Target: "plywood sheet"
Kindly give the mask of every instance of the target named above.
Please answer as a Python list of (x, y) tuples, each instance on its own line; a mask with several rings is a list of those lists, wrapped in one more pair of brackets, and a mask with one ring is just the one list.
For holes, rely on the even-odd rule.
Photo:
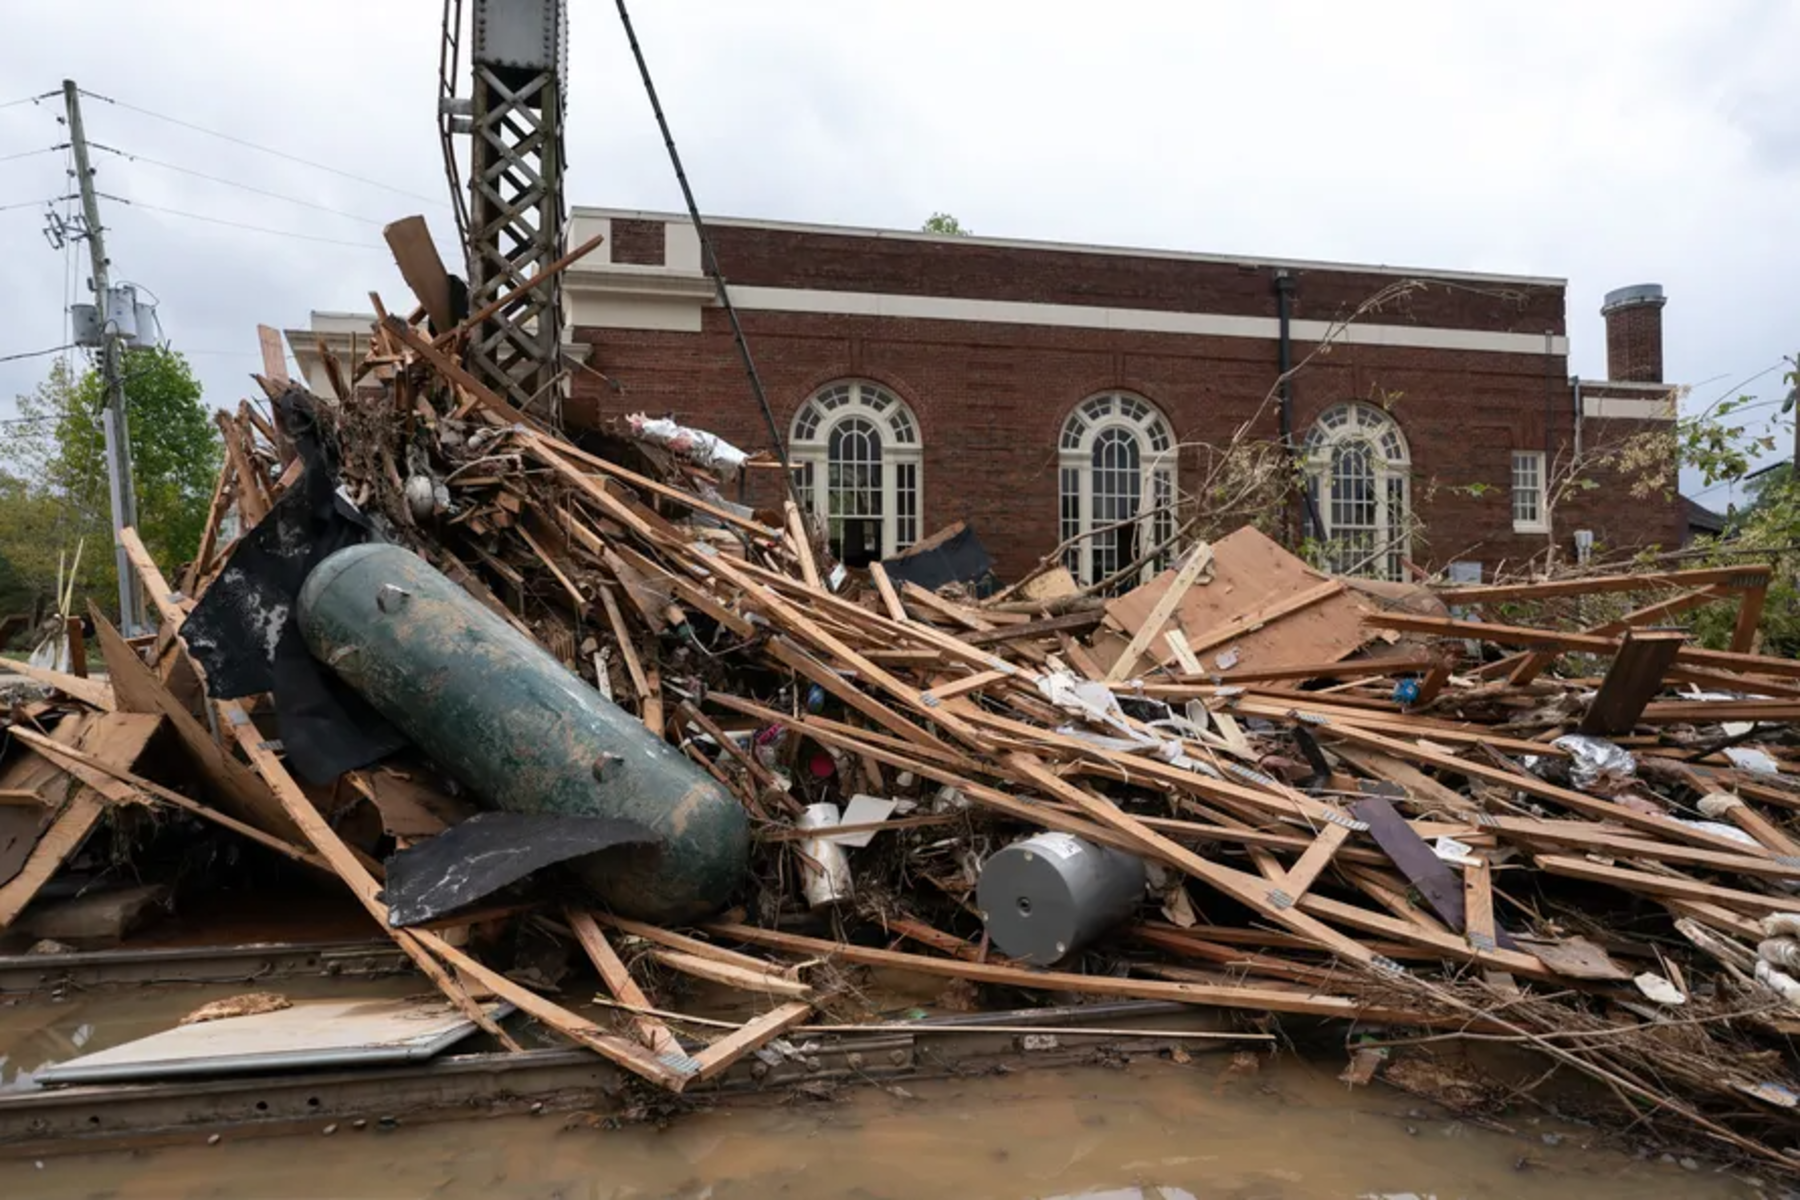
[[(38, 1082), (60, 1084), (203, 1076), (340, 1065), (402, 1062), (430, 1057), (476, 1030), (475, 1024), (446, 1003), (401, 999), (302, 1002), (285, 1009), (182, 1026), (39, 1070)], [(495, 1007), (495, 1016), (504, 1016), (503, 1005)]]
[[(1178, 609), (1175, 620), (1191, 642), (1199, 643), (1211, 632), (1240, 617), (1315, 588), (1326, 577), (1252, 527), (1243, 527), (1215, 543), (1213, 582), (1191, 588)], [(1364, 645), (1371, 635), (1362, 625), (1364, 607), (1350, 592), (1342, 592), (1280, 618), (1258, 630), (1238, 636), (1223, 645), (1197, 652), (1205, 670), (1214, 670), (1219, 653), (1235, 648), (1239, 668), (1253, 669), (1341, 659)], [(1107, 614), (1129, 635), (1136, 633), (1176, 575), (1171, 569), (1145, 585), (1107, 602)], [(1173, 653), (1159, 634), (1145, 655), (1165, 665), (1173, 660)]]

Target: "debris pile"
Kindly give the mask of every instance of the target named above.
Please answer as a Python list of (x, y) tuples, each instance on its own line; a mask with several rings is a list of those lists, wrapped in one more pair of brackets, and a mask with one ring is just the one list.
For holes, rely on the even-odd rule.
[[(809, 1037), (863, 1017), (852, 968), (894, 968), (939, 979), (984, 1003), (1073, 996), (1173, 1001), (1237, 1014), (1248, 1031), (1275, 1015), (1515, 1042), (1598, 1084), (1596, 1113), (1791, 1171), (1800, 1077), (1787, 1039), (1800, 1028), (1800, 846), (1787, 818), (1800, 803), (1793, 721), (1800, 713), (1800, 664), (1750, 653), (1766, 567), (1440, 589), (1324, 576), (1248, 527), (1103, 594), (1079, 587), (1058, 558), (987, 598), (831, 563), (826, 535), (794, 504), (758, 511), (724, 497), (732, 476), (780, 469), (672, 421), (636, 417), (579, 444), (505, 402), (459, 364), (464, 325), (439, 333), (387, 315), (361, 363), (325, 361), (335, 394), (321, 397), (271, 375), (272, 421), (247, 405), (224, 423), (227, 458), (200, 553), (173, 584), (126, 533), (161, 628), (130, 641), (95, 614), (106, 679), (4, 662), (55, 691), (11, 706), (0, 813), (22, 853), (0, 854), (0, 929), (10, 925), (98, 822), (176, 808), (341, 881), (454, 1007), (505, 1047), (518, 1047), (504, 1005), (670, 1092), (696, 1086), (808, 1021)], [(647, 786), (633, 827), (563, 851), (598, 855), (578, 872), (559, 868), (495, 779), (535, 780), (532, 753), (565, 745), (569, 708), (599, 705), (644, 727), (609, 755), (569, 751), (597, 795)], [(368, 683), (370, 643), (321, 645), (304, 620), (302, 582), (335, 554), (381, 542), (467, 596), (469, 615), (419, 583), (377, 588), (367, 620), (420, 640), (415, 713)], [(726, 895), (681, 928), (596, 895), (592, 871), (682, 871), (673, 842), (693, 780), (729, 798), (749, 835)], [(604, 987), (602, 1015), (578, 1011), (470, 931), (521, 921), (584, 955)], [(755, 997), (748, 1021), (687, 1021), (657, 986), (685, 975)], [(1736, 598), (1742, 613), (1736, 649), (1707, 651), (1654, 624), (1698, 605)], [(1573, 630), (1486, 619), (1623, 594), (1661, 597), (1614, 620)], [(538, 662), (569, 705), (512, 702), (520, 662)], [(487, 696), (443, 688), (510, 637)], [(478, 887), (450, 876), (498, 847), (519, 861)], [(138, 761), (164, 725), (183, 753)], [(407, 878), (448, 892), (414, 912)], [(420, 717), (433, 724), (434, 762), (421, 756)], [(551, 804), (547, 820), (602, 818)]]

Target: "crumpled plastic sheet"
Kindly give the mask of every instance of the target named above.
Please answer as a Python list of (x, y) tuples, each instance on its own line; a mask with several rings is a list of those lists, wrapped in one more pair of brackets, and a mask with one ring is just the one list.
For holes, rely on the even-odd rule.
[[(1061, 710), (1109, 731), (1106, 736), (1068, 724), (1057, 731), (1111, 749), (1148, 752), (1161, 760), (1182, 769), (1218, 777), (1218, 773), (1207, 763), (1190, 758), (1184, 751), (1181, 736), (1198, 737), (1200, 731), (1192, 721), (1176, 715), (1164, 705), (1165, 717), (1146, 725), (1150, 732), (1130, 725), (1116, 695), (1108, 685), (1084, 679), (1067, 671), (1047, 673), (1037, 679), (1039, 694)], [(1175, 741), (1158, 736), (1163, 730), (1175, 734)]]
[(1616, 789), (1635, 777), (1637, 764), (1630, 752), (1609, 741), (1584, 735), (1567, 735), (1554, 740), (1552, 745), (1569, 753), (1572, 757), (1570, 772), (1571, 781), (1578, 790), (1588, 791), (1600, 785)]
[(629, 415), (627, 421), (634, 436), (661, 446), (704, 467), (719, 470), (728, 477), (734, 475), (749, 457), (742, 451), (715, 434), (681, 425), (669, 418), (650, 418), (641, 413)]

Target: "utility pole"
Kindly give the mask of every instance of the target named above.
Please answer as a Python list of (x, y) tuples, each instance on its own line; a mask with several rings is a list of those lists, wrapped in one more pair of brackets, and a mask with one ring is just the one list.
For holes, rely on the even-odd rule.
[(109, 266), (82, 120), (77, 84), (67, 79), (62, 84), (92, 267), (91, 284), (101, 325), (102, 376), (107, 397), (101, 414), (107, 465), (120, 603), (120, 623), (128, 636), (141, 632), (145, 623), (135, 573), (120, 536), (122, 530), (137, 523), (122, 363), (121, 335), (114, 315)]

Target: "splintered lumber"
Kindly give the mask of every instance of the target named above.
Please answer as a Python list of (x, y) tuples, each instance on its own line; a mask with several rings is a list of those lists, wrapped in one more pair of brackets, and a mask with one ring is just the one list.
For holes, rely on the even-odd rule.
[(765, 974), (780, 973), (785, 970), (780, 964), (739, 952), (690, 936), (647, 923), (606, 913), (594, 913), (594, 917), (601, 924), (660, 946), (723, 965), (735, 966), (742, 970)]
[(1108, 672), (1106, 682), (1115, 682), (1129, 677), (1143, 654), (1161, 634), (1165, 625), (1184, 600), (1188, 591), (1212, 565), (1214, 556), (1212, 546), (1200, 543), (1189, 552), (1187, 558), (1127, 646)]
[(75, 675), (49, 669), (36, 667), (26, 662), (0, 657), (0, 669), (28, 678), (51, 687), (91, 707), (105, 711), (114, 711), (117, 707), (112, 688), (107, 682), (79, 677)]
[(1481, 604), (1622, 592), (1647, 591), (1661, 588), (1724, 585), (1735, 588), (1754, 588), (1766, 584), (1772, 570), (1764, 564), (1735, 567), (1709, 568), (1668, 572), (1641, 572), (1521, 584), (1478, 585), (1434, 589), (1434, 594), (1448, 605)]
[(1287, 871), (1282, 882), (1282, 890), (1295, 900), (1303, 896), (1333, 859), (1352, 831), (1347, 824), (1328, 823), (1304, 852), (1294, 866)]
[(659, 947), (649, 950), (650, 958), (678, 972), (743, 991), (803, 999), (811, 996), (813, 989), (803, 982), (772, 974), (767, 970), (755, 971), (681, 951)]
[(1653, 697), (1662, 690), (1664, 674), (1672, 664), (1687, 636), (1682, 632), (1647, 631), (1626, 633), (1618, 654), (1610, 666), (1600, 689), (1579, 724), (1578, 731), (1585, 734), (1619, 735), (1631, 733)]
[(787, 532), (802, 573), (803, 580), (809, 588), (822, 589), (822, 582), (813, 552), (812, 541), (804, 518), (795, 502), (791, 498), (783, 503)]
[(1765, 605), (1768, 585), (1766, 574), (1763, 583), (1747, 588), (1742, 592), (1730, 649), (1737, 653), (1751, 653), (1755, 648), (1755, 639)]
[(1800, 913), (1800, 899), (1793, 896), (1775, 896), (1723, 887), (1685, 878), (1633, 870), (1596, 863), (1584, 858), (1541, 854), (1534, 860), (1539, 867), (1553, 874), (1611, 884), (1626, 890), (1717, 904), (1726, 908), (1756, 913)]
[[(1608, 636), (1621, 634), (1715, 602), (1728, 594), (1719, 587), (1709, 586), (1676, 595), (1635, 610), (1618, 619), (1581, 630), (1586, 634)], [(1484, 677), (1504, 675), (1516, 686), (1528, 684), (1556, 660), (1557, 651), (1530, 651), (1479, 667), (1476, 673)]]
[[(82, 845), (108, 806), (105, 796), (81, 781), (41, 836), (17, 874), (0, 888), (0, 931), (11, 924), (63, 864)], [(158, 726), (158, 720), (132, 713), (107, 713), (83, 719), (72, 718), (59, 725), (52, 738), (43, 740), (78, 749), (105, 763), (127, 768), (132, 767)], [(26, 733), (21, 727), (11, 732)]]
[(812, 1013), (812, 1004), (804, 1002), (792, 1002), (763, 1015), (697, 1053), (693, 1059), (699, 1066), (694, 1078), (703, 1081), (714, 1078), (741, 1059), (805, 1020)]
[[(1389, 612), (1367, 614), (1363, 619), (1367, 625), (1395, 630), (1473, 639), (1550, 651), (1614, 654), (1621, 648), (1619, 637), (1579, 633), (1568, 633), (1524, 627)], [(1677, 652), (1675, 661), (1694, 666), (1719, 668), (1751, 675), (1763, 674), (1800, 679), (1800, 661), (1683, 646)]]
[(1458, 774), (1497, 783), (1546, 799), (1589, 817), (1626, 825), (1690, 844), (1740, 853), (1754, 850), (1734, 840), (1657, 815), (1643, 813), (1629, 807), (1545, 782), (1534, 776), (1392, 740), (1380, 734), (1335, 721), (1316, 730), (1320, 733), (1370, 747), (1395, 757), (1405, 757)]
[[(650, 1000), (629, 973), (590, 913), (566, 906), (564, 916), (586, 955), (612, 996), (623, 1004), (642, 1009), (650, 1008)], [(633, 1018), (633, 1025), (647, 1046), (658, 1055), (681, 1051), (680, 1044), (665, 1024), (654, 1017), (641, 1014)]]
[(871, 579), (874, 583), (883, 605), (891, 619), (904, 623), (910, 619), (883, 565), (878, 561), (870, 563), (867, 569)]
[[(1078, 994), (1177, 1002), (1198, 1005), (1344, 1018), (1420, 1023), (1422, 1015), (1409, 1010), (1361, 1005), (1350, 998), (1270, 988), (1242, 987), (1088, 975), (964, 961), (829, 941), (734, 923), (711, 923), (706, 928), (719, 936), (779, 951), (870, 966), (891, 968), (975, 983)], [(1438, 1023), (1427, 1017), (1422, 1023)]]
[(1490, 948), (1496, 944), (1500, 932), (1495, 922), (1491, 881), (1491, 870), (1485, 857), (1476, 856), (1462, 866), (1464, 892), (1465, 934), (1472, 945)]
[(381, 323), (381, 329), (424, 359), (447, 379), (466, 391), (484, 411), (507, 425), (531, 425), (531, 418), (494, 392), (452, 358), (437, 348), (401, 318), (390, 314)]
[[(172, 805), (228, 829), (296, 861), (329, 871), (329, 865), (321, 858), (292, 844), (95, 756), (64, 745), (24, 727), (14, 726), (9, 735), (19, 739), (97, 792), (116, 803), (127, 803), (153, 798)], [(153, 730), (160, 722), (161, 716), (145, 715)]]
[(383, 235), (402, 277), (424, 308), (433, 328), (440, 332), (450, 329), (456, 324), (452, 303), (450, 279), (423, 217), (414, 214), (384, 226)]

